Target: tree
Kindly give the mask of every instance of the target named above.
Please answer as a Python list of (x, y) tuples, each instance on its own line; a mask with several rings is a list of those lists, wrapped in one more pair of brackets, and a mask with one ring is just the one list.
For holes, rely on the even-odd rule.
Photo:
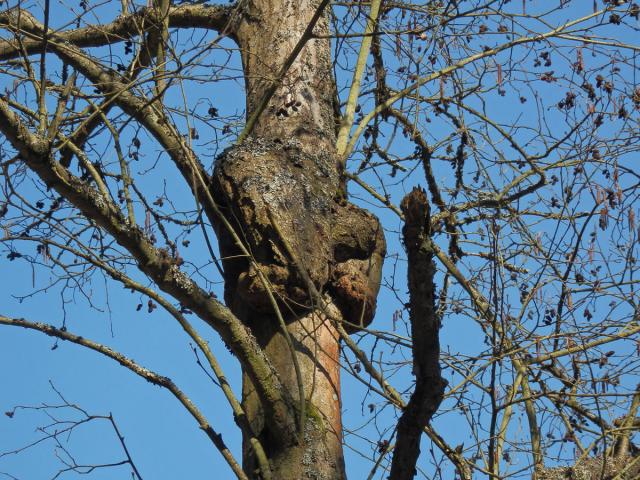
[[(59, 289), (79, 295), (100, 276), (137, 294), (131, 310), (163, 308), (187, 333), (199, 363), (224, 393), (243, 438), (242, 461), (236, 459), (209, 417), (171, 379), (67, 327), (0, 315), (0, 324), (38, 331), (97, 352), (172, 394), (190, 414), (238, 478), (346, 478), (342, 440), (356, 448), (357, 436), (344, 436), (340, 371), (362, 382), (363, 397), (376, 396), (361, 416), (381, 423), (360, 441), (372, 463), (369, 478), (549, 478), (581, 470), (632, 479), (640, 464), (633, 443), (640, 397), (636, 368), (639, 347), (636, 284), (638, 176), (633, 163), (639, 146), (640, 90), (636, 81), (638, 4), (618, 0), (541, 2), (481, 0), (416, 3), (240, 0), (224, 5), (157, 0), (141, 5), (123, 0), (120, 9), (81, 0), (78, 13), (46, 0), (42, 7), (11, 4), (0, 16), (0, 58), (5, 91), (0, 100), (4, 269), (30, 267), (50, 277), (33, 292)], [(243, 370), (241, 401), (226, 377), (206, 335), (217, 333)], [(243, 119), (227, 105), (212, 103), (210, 93), (230, 79), (241, 82), (246, 102)], [(142, 478), (111, 415), (106, 417), (118, 434), (134, 477)], [(393, 320), (372, 322), (377, 307)], [(447, 425), (464, 425), (464, 441)], [(45, 437), (60, 442), (60, 432), (44, 430)], [(224, 280), (224, 303), (213, 291)], [(71, 461), (62, 471), (87, 469)], [(568, 460), (572, 472), (558, 468)]]

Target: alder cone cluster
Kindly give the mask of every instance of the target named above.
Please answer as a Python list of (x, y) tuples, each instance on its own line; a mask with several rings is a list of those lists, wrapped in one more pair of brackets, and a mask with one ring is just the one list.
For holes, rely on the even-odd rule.
[(248, 247), (255, 260), (255, 265), (244, 256), (226, 227), (219, 223), (216, 227), (225, 273), (225, 302), (243, 318), (255, 317), (251, 312), (268, 313), (274, 308), (256, 271), (256, 264), (270, 282), (272, 291), (283, 306), (283, 314), (299, 312), (312, 306), (313, 301), (302, 274), (308, 275), (317, 290), (331, 295), (348, 323), (364, 327), (373, 319), (386, 247), (383, 233), (377, 217), (345, 200), (341, 190), (335, 155), (322, 149), (314, 150), (294, 139), (282, 141), (251, 137), (241, 144), (225, 151), (216, 162), (212, 187), (213, 195), (229, 222)]

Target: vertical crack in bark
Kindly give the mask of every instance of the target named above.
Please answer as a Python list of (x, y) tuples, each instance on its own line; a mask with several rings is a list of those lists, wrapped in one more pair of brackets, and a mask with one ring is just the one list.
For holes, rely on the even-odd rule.
[(390, 479), (395, 480), (413, 479), (416, 474), (416, 464), (420, 451), (420, 441), (422, 433), (441, 403), (447, 382), (442, 378), (439, 362), (439, 334), (440, 322), (436, 312), (434, 276), (436, 271), (433, 259), (434, 253), (430, 247), (430, 208), (424, 190), (415, 187), (404, 199), (401, 206), (405, 219), (403, 230), (403, 237), (408, 256), (408, 281), (410, 300), (410, 318), (413, 347), (413, 372), (416, 378), (415, 389), (398, 422), (396, 441), (392, 463)]

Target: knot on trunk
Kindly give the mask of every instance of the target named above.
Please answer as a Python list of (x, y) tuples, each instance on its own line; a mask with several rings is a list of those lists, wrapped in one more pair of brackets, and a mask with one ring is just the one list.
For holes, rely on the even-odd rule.
[[(318, 292), (329, 291), (349, 323), (366, 326), (373, 318), (385, 251), (384, 235), (375, 216), (341, 199), (337, 162), (333, 153), (293, 139), (280, 141), (251, 138), (241, 144), (228, 149), (218, 158), (213, 177), (212, 192), (227, 220), (238, 235), (235, 239), (221, 220), (215, 224), (225, 271), (225, 300), (235, 311), (271, 312), (273, 307), (257, 270), (261, 271), (278, 301), (284, 306), (282, 313), (301, 311), (314, 303), (303, 277), (308, 277)], [(245, 257), (237, 243), (238, 238), (248, 248), (253, 260)]]

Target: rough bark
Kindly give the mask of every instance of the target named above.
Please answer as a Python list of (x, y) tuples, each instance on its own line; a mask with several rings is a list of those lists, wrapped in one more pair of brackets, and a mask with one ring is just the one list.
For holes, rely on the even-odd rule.
[[(300, 365), (305, 386), (306, 408), (306, 419), (303, 437), (286, 444), (282, 438), (275, 438), (251, 378), (245, 375), (243, 386), (243, 405), (254, 431), (258, 433), (272, 467), (273, 478), (286, 480), (303, 479), (345, 479), (344, 463), (342, 451), (342, 431), (340, 397), (339, 340), (331, 319), (316, 312), (296, 319), (290, 323), (288, 329), (294, 340), (297, 360)], [(291, 392), (296, 392), (296, 378), (289, 349), (283, 335), (275, 326), (274, 318), (263, 316), (251, 327), (257, 339), (278, 372), (283, 384), (290, 386)], [(255, 459), (245, 438), (244, 447), (244, 467), (247, 474), (255, 473)], [(340, 314), (334, 307), (330, 307), (328, 314), (334, 317)]]
[(410, 299), (410, 317), (413, 359), (413, 372), (416, 378), (415, 388), (398, 422), (390, 479), (395, 480), (411, 480), (416, 474), (416, 463), (420, 453), (420, 439), (425, 428), (442, 401), (446, 382), (442, 377), (439, 362), (439, 335), (440, 323), (436, 310), (434, 277), (436, 269), (433, 260), (434, 252), (430, 247), (430, 208), (424, 190), (415, 187), (412, 192), (406, 196), (401, 205), (405, 220), (403, 231), (403, 237), (408, 256), (408, 283)]
[[(373, 318), (385, 248), (384, 238), (378, 221), (373, 215), (347, 202), (335, 149), (334, 84), (330, 55), (330, 42), (326, 39), (310, 39), (290, 67), (246, 140), (223, 153), (217, 162), (212, 183), (212, 193), (250, 252), (254, 261), (247, 259), (226, 227), (218, 222), (216, 228), (225, 269), (225, 300), (232, 310), (250, 328), (294, 400), (298, 401), (298, 389), (291, 349), (274, 312), (268, 289), (274, 294), (294, 344), (295, 358), (301, 371), (306, 402), (306, 420), (302, 438), (283, 438), (275, 436), (261, 405), (252, 379), (244, 375), (243, 402), (254, 430), (262, 440), (271, 463), (274, 479), (345, 479), (342, 449), (339, 378), (339, 339), (332, 322), (338, 320), (349, 322), (351, 330), (368, 324)], [(247, 94), (247, 117), (251, 116), (297, 43), (317, 9), (320, 1), (253, 0), (246, 2), (234, 35), (241, 48)], [(320, 312), (302, 277), (308, 278), (325, 298), (328, 308)], [(252, 453), (245, 441), (244, 458), (245, 469), (256, 477)], [(328, 34), (328, 18), (324, 15), (315, 28), (315, 33)], [(269, 280), (267, 288), (257, 270)]]

